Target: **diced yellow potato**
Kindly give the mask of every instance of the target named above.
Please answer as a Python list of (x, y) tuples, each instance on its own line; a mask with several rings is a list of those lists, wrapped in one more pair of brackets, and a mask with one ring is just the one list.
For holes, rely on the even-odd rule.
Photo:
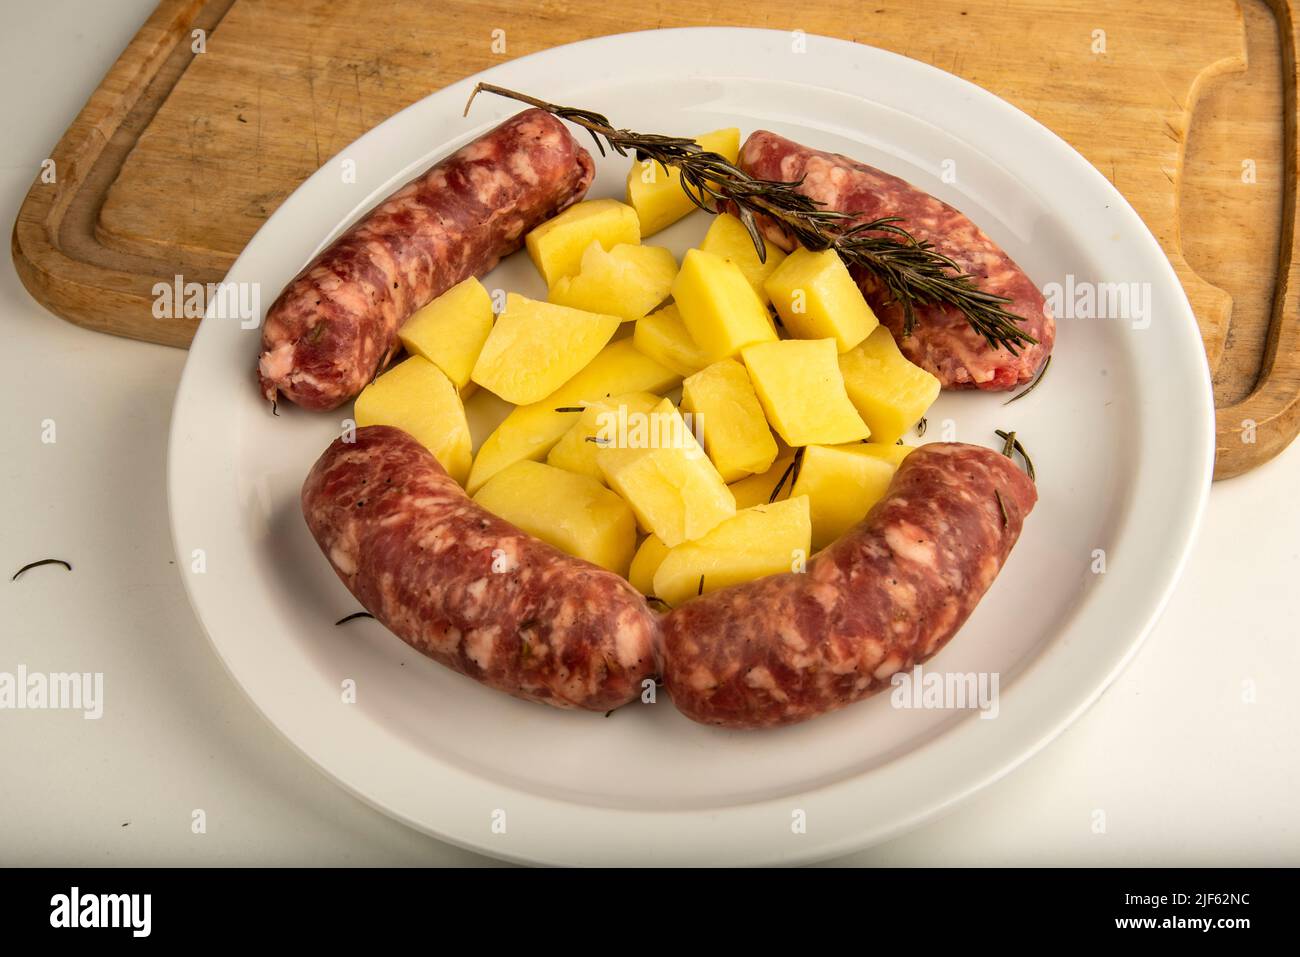
[(781, 490), (775, 501), (785, 500), (790, 497), (792, 486), (791, 476), (785, 474), (793, 461), (793, 453), (787, 453), (779, 456), (767, 471), (740, 480), (729, 485), (739, 510), (773, 502), (772, 495), (784, 475), (786, 480), (781, 486)]
[(603, 483), (604, 475), (597, 463), (598, 442), (604, 439), (611, 427), (615, 428), (620, 415), (624, 418), (632, 414), (649, 414), (660, 402), (662, 397), (646, 392), (636, 392), (625, 395), (595, 401), (588, 404), (583, 412), (576, 414), (576, 422), (561, 438), (547, 455), (547, 464), (589, 476)]
[(703, 251), (709, 252), (735, 263), (745, 275), (765, 306), (769, 303), (770, 299), (763, 282), (785, 259), (787, 254), (764, 238), (765, 260), (761, 261), (748, 231), (737, 216), (724, 213), (716, 216), (699, 247)]
[(671, 401), (665, 398), (650, 414), (630, 422), (630, 428), (611, 443), (598, 445), (597, 461), (610, 488), (621, 494), (632, 508), (643, 530), (657, 535), (669, 548), (699, 537), (736, 512), (733, 496)]
[[(650, 160), (634, 160), (627, 177), (627, 202), (635, 209), (640, 221), (641, 236), (649, 236), (675, 222), (697, 208), (681, 187), (679, 171), (671, 167), (666, 171), (658, 164)], [(705, 151), (718, 153), (733, 163), (737, 160), (740, 142), (739, 128), (726, 128), (699, 136), (694, 139)]]
[(724, 481), (733, 482), (749, 474), (764, 472), (777, 456), (777, 446), (744, 366), (734, 359), (724, 359), (685, 379), (680, 409), (697, 417), (691, 427), (703, 436), (704, 448)]
[(534, 461), (520, 461), (499, 472), (473, 496), (478, 504), (524, 531), (572, 555), (622, 575), (626, 575), (636, 544), (636, 525), (632, 511), (621, 498), (593, 479)]
[(544, 398), (586, 366), (605, 346), (621, 324), (620, 318), (537, 301), (512, 293), (507, 295), (506, 306), (483, 346), (472, 372), (473, 381), (509, 402), (524, 405)]
[(871, 430), (873, 442), (892, 444), (916, 424), (938, 397), (941, 383), (934, 375), (910, 362), (899, 350), (888, 329), (882, 326), (873, 331), (860, 345), (839, 357), (839, 364), (849, 398)]
[(639, 244), (641, 239), (641, 230), (636, 211), (629, 206), (612, 199), (599, 199), (580, 202), (535, 228), (526, 236), (525, 243), (530, 256), (550, 289), (560, 278), (578, 273), (583, 254), (594, 240), (607, 250), (619, 244)]
[(684, 376), (691, 375), (710, 363), (688, 331), (675, 304), (669, 304), (636, 322), (633, 339), (637, 349)]
[(831, 249), (815, 252), (800, 248), (793, 251), (765, 281), (764, 286), (787, 331), (795, 338), (810, 339), (834, 338), (841, 354), (859, 345), (878, 325), (878, 320), (838, 254)]
[(896, 464), (883, 457), (867, 452), (869, 444), (853, 443), (839, 446), (825, 446), (813, 445), (806, 448), (792, 494), (796, 496), (807, 496), (810, 504), (813, 547), (820, 550), (863, 519), (872, 506), (883, 497), (896, 470)]
[(477, 451), (466, 487), (472, 494), (495, 474), (516, 461), (541, 459), (572, 426), (578, 413), (556, 412), (560, 408), (568, 408), (610, 396), (639, 391), (662, 393), (676, 387), (681, 382), (681, 376), (637, 350), (630, 339), (623, 339), (607, 345), (589, 365), (543, 400), (513, 409)]
[(471, 437), (462, 401), (454, 383), (435, 364), (420, 356), (413, 356), (390, 369), (365, 388), (355, 401), (354, 418), (358, 426), (385, 425), (402, 429), (426, 447), (455, 481), (464, 484), (471, 466)]
[(600, 314), (617, 315), (624, 321), (636, 321), (667, 298), (678, 269), (677, 263), (671, 252), (663, 247), (621, 244), (607, 251), (594, 241), (583, 254), (580, 270), (576, 276), (559, 278), (551, 289), (548, 298), (551, 302)]
[(476, 278), (471, 277), (454, 286), (411, 316), (399, 329), (399, 338), (408, 353), (421, 356), (437, 365), (463, 393), (469, 383), (473, 367), (493, 325), (493, 310), (491, 296)]
[(849, 401), (837, 361), (835, 339), (805, 340), (792, 339), (746, 347), (742, 354), (752, 382), (768, 420), (785, 442), (791, 446), (846, 443), (866, 438), (871, 433)]
[(673, 296), (683, 321), (692, 338), (712, 362), (735, 355), (749, 345), (777, 340), (777, 335), (767, 310), (738, 266), (716, 255), (696, 249), (687, 252), (672, 288)]
[(894, 443), (888, 444), (877, 443), (874, 439), (866, 443), (858, 443), (856, 449), (859, 454), (872, 456), (892, 464), (896, 469), (908, 454), (915, 450), (916, 446), (902, 445)]
[(628, 578), (633, 587), (647, 597), (654, 596), (654, 575), (663, 559), (669, 552), (669, 548), (657, 536), (648, 535), (637, 550), (631, 562), (628, 574)]
[(797, 496), (785, 501), (743, 509), (699, 539), (672, 548), (659, 564), (654, 576), (654, 595), (675, 607), (698, 595), (772, 574), (802, 570), (810, 551), (811, 533), (809, 503), (807, 497)]

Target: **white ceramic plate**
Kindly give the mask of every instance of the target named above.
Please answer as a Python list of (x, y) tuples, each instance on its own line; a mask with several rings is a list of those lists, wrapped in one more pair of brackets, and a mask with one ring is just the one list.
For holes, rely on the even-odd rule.
[[(256, 394), (252, 374), (260, 333), (209, 315), (195, 338), (176, 401), (168, 460), (173, 537), (194, 608), (225, 665), (259, 709), (301, 752), (351, 792), (402, 821), (454, 843), (514, 861), (632, 865), (797, 862), (848, 852), (911, 828), (999, 777), (1053, 738), (1094, 700), (1132, 656), (1166, 601), (1192, 541), (1211, 477), (1213, 411), (1206, 363), (1190, 306), (1156, 241), (1113, 186), (1069, 146), (1006, 102), (938, 69), (863, 45), (809, 36), (803, 53), (785, 32), (693, 28), (630, 34), (577, 43), (510, 62), (475, 78), (606, 113), (618, 126), (690, 135), (725, 126), (771, 129), (810, 145), (842, 152), (896, 173), (960, 207), (1007, 249), (1038, 283), (1137, 282), (1150, 297), (1150, 322), (1061, 317), (1052, 370), (1036, 393), (1008, 407), (1002, 394), (945, 394), (930, 413), (927, 437), (994, 444), (993, 428), (1015, 428), (1035, 458), (1041, 500), (1004, 572), (955, 641), (930, 664), (935, 670), (998, 673), (1001, 695), (995, 721), (964, 711), (896, 709), (885, 694), (802, 726), (759, 733), (724, 732), (689, 723), (668, 704), (632, 705), (609, 717), (561, 712), (507, 698), (426, 660), (370, 620), (334, 627), (334, 621), (357, 608), (311, 540), (298, 508), (300, 483), (350, 410), (314, 415), (283, 404), (278, 418)], [(258, 232), (230, 271), (229, 280), (261, 284), (263, 308), (306, 261), (355, 217), (401, 182), (520, 108), (512, 102), (481, 95), (468, 119), (461, 116), (472, 79), (417, 102), (350, 145), (302, 185)], [(486, 278), (487, 285), (539, 296), (544, 290), (521, 253)], [(708, 217), (697, 213), (651, 240), (680, 252), (703, 236)], [(590, 197), (621, 196), (627, 160), (601, 159)], [(356, 184), (344, 183), (343, 161), (355, 162)], [(355, 681), (356, 703), (343, 701), (347, 680)], [(477, 408), (479, 432), (494, 409)]]

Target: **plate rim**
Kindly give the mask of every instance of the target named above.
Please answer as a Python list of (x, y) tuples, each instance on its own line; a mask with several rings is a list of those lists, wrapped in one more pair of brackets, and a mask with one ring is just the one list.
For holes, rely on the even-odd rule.
[[(1052, 720), (1012, 745), (1000, 741), (1002, 754), (982, 771), (951, 775), (910, 813), (897, 815), (887, 823), (859, 822), (830, 837), (805, 837), (794, 847), (778, 850), (737, 834), (722, 844), (736, 852), (728, 857), (734, 863), (801, 863), (829, 858), (887, 840), (930, 820), (1007, 774), (1041, 750), (1093, 705), (1135, 656), (1166, 607), (1194, 545), (1208, 498), (1214, 458), (1214, 417), (1209, 370), (1192, 310), (1176, 274), (1154, 236), (1121, 193), (1067, 142), (1015, 106), (967, 80), (920, 61), (851, 41), (806, 33), (807, 43), (822, 45), (837, 57), (878, 59), (900, 82), (906, 73), (928, 83), (955, 84), (983, 110), (1001, 111), (1013, 124), (1071, 164), (1069, 175), (1087, 178), (1131, 221), (1134, 239), (1155, 254), (1152, 263), (1177, 293), (1173, 301), (1200, 357), (1200, 402), (1187, 402), (1201, 456), (1189, 464), (1184, 483), (1191, 497), (1174, 516), (1179, 540), (1172, 556), (1166, 550), (1158, 586), (1143, 588), (1126, 614), (1138, 627), (1103, 675), (1081, 695), (1076, 687), (1064, 696), (1069, 706), (1052, 708)], [(196, 515), (183, 489), (185, 402), (193, 388), (200, 351), (191, 347), (173, 405), (167, 452), (167, 493), (172, 542), (185, 591), (200, 626), (226, 672), (272, 728), (326, 776), (371, 807), (439, 840), (505, 861), (565, 864), (590, 862), (589, 849), (545, 839), (518, 850), (492, 844), (384, 802), (337, 767), (287, 731), (269, 703), (257, 699), (228, 657), (202, 610), (212, 588), (185, 571), (183, 543)], [(676, 52), (702, 36), (713, 46), (725, 35), (736, 49), (791, 38), (789, 31), (735, 27), (685, 27), (606, 35), (547, 49), (506, 62), (442, 88), (399, 111), (342, 148), (290, 194), (250, 240), (226, 275), (235, 275), (267, 230), (295, 213), (295, 203), (318, 186), (336, 157), (368, 142), (374, 143), (409, 121), (402, 118), (444, 102), (459, 107), (473, 83), (536, 70), (538, 65), (610, 47), (661, 43)], [(576, 812), (583, 831), (615, 843), (597, 856), (610, 863), (646, 857), (648, 847), (692, 831), (700, 818), (726, 814), (753, 822), (755, 809), (779, 810), (788, 821), (789, 799), (778, 798), (713, 810), (693, 808), (649, 812), (579, 804), (522, 791), (513, 791), (543, 814), (567, 818)], [(809, 800), (841, 802), (867, 778), (919, 761), (945, 741), (971, 736), (972, 721), (960, 722), (883, 767), (804, 792)], [(660, 847), (650, 862), (704, 863), (716, 861), (717, 843), (704, 847)], [(474, 775), (425, 757), (451, 780)], [(829, 84), (824, 88), (872, 102), (869, 96)], [(206, 316), (193, 342), (197, 347), (213, 323)], [(556, 836), (567, 837), (567, 827), (548, 825)], [(1037, 668), (1050, 645), (1025, 670)], [(511, 788), (493, 785), (494, 792), (511, 792)], [(723, 75), (717, 69), (703, 76)]]

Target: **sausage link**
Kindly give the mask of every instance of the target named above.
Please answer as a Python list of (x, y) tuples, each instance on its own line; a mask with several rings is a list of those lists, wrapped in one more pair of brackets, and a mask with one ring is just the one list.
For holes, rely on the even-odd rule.
[(358, 428), (354, 442), (336, 440), (314, 465), (302, 489), (302, 508), (311, 532), (343, 583), (373, 616), (414, 648), (460, 673), (515, 696), (560, 707), (606, 711), (634, 700), (641, 692), (643, 681), (658, 674), (659, 619), (636, 590), (619, 576), (564, 553), (528, 535), (474, 503), (422, 445), (401, 430), (385, 426)]
[(957, 443), (937, 443), (922, 446), (904, 459), (886, 495), (860, 524), (808, 561), (805, 573), (779, 574), (691, 599), (663, 619), (665, 683), (677, 707), (695, 721), (735, 729), (761, 728), (805, 721), (872, 694), (889, 684), (891, 676), (931, 657), (958, 631), (1000, 570), (1037, 498), (1034, 485), (1010, 460), (988, 449)]
[[(991, 347), (956, 308), (934, 305), (917, 306), (914, 332), (904, 336), (904, 312), (872, 274), (857, 268), (853, 274), (883, 324), (889, 327), (904, 354), (913, 362), (933, 373), (947, 389), (1008, 390), (1032, 379), (1053, 348), (1056, 324), (1039, 289), (1011, 258), (964, 214), (902, 179), (841, 155), (808, 148), (762, 129), (750, 135), (740, 151), (739, 164), (758, 179), (802, 180), (799, 191), (822, 203), (826, 209), (860, 214), (855, 223), (893, 216), (903, 219), (898, 225), (954, 261), (961, 271), (975, 277), (983, 291), (1010, 299), (1005, 308), (1026, 320), (1018, 325), (1038, 342), (1018, 346), (1018, 355), (1003, 347)], [(797, 242), (780, 224), (761, 216), (762, 229), (771, 242), (789, 251)]]
[(592, 159), (556, 117), (532, 108), (517, 115), (446, 158), (383, 201), (319, 255), (288, 285), (269, 309), (264, 325), (258, 371), (262, 395), (274, 402), (278, 392), (304, 408), (328, 411), (355, 397), (389, 361), (398, 348), (397, 330), (414, 312), (463, 279), (485, 274), (504, 256), (518, 249), (528, 231), (585, 196), (595, 170)]

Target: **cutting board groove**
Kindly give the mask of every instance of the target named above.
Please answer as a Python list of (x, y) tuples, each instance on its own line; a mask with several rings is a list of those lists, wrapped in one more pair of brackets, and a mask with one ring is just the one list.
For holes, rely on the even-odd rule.
[(993, 5), (960, 0), (876, 1), (808, 0), (796, 12), (778, 0), (726, 4), (709, 14), (662, 0), (615, 6), (603, 0), (445, 0), (435, 8), (420, 0), (162, 0), (56, 146), (54, 182), (37, 176), (14, 226), (13, 255), (20, 276), (34, 297), (54, 313), (91, 329), (185, 347), (198, 322), (153, 317), (155, 283), (219, 281), (252, 234), (304, 178), (366, 129), (438, 88), (512, 58), (576, 40), (630, 30), (699, 25), (754, 26), (836, 36), (893, 50), (956, 73), (1009, 100), (1067, 139), (1124, 193), (1160, 240), (1196, 311), (1214, 381), (1218, 422), (1216, 478), (1239, 474), (1274, 456), (1300, 431), (1300, 319), (1295, 279), (1296, 95), (1296, 23), (1289, 0), (1204, 0), (1192, 18), (1182, 1), (1017, 0)]

